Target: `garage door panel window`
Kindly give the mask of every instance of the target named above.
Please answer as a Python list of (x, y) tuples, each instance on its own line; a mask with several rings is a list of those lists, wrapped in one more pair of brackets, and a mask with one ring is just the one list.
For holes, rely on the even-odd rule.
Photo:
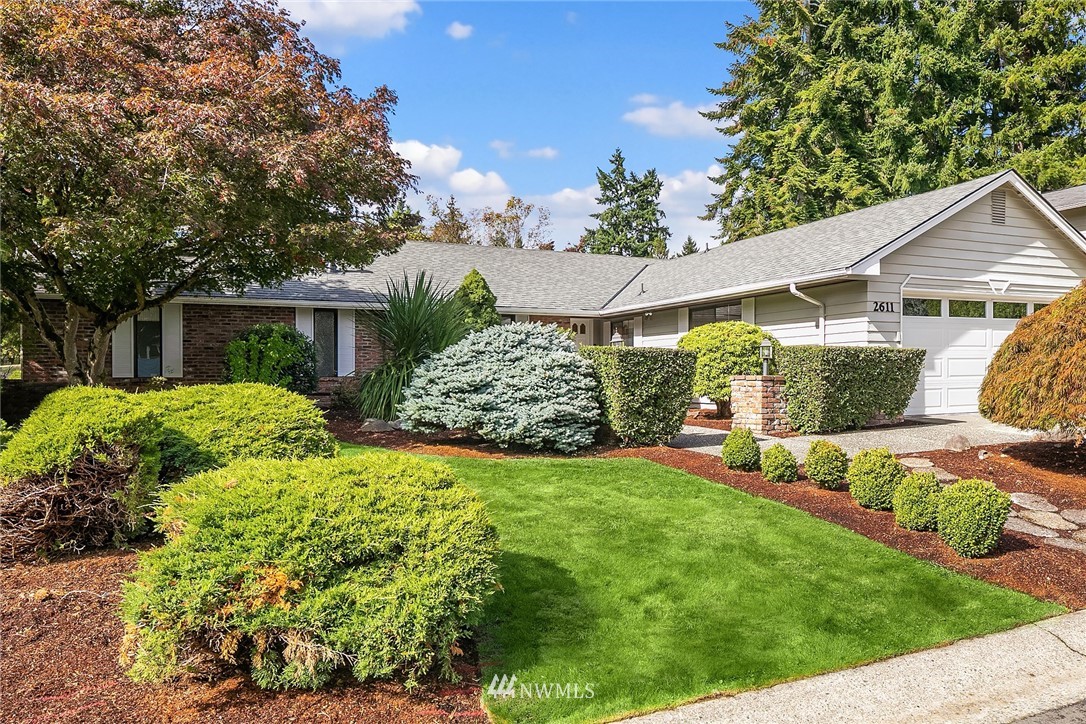
[(993, 303), (993, 317), (997, 319), (1020, 319), (1026, 316), (1027, 312), (1027, 304), (1024, 302), (1015, 302), (997, 301)]
[(986, 302), (978, 300), (961, 300), (951, 299), (949, 302), (949, 316), (953, 318), (986, 318)]
[(904, 316), (925, 317), (939, 317), (942, 313), (942, 300), (935, 298), (904, 298), (903, 309)]

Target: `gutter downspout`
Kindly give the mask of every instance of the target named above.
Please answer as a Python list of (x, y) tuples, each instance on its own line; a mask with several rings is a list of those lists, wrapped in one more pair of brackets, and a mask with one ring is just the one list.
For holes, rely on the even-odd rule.
[(819, 317), (817, 321), (817, 325), (820, 330), (821, 342), (822, 346), (826, 346), (826, 331), (825, 327), (826, 309), (824, 303), (809, 296), (799, 291), (795, 283), (789, 283), (789, 290), (792, 295), (819, 308)]

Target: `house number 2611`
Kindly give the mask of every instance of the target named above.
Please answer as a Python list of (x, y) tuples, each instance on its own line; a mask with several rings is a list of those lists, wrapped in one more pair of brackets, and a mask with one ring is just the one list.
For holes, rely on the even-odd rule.
[(873, 304), (873, 312), (879, 312), (894, 313), (896, 310), (896, 304), (892, 302), (875, 301)]

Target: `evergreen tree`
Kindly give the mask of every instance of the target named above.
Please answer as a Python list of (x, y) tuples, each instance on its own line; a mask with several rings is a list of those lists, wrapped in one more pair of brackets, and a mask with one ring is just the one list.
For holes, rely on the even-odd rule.
[(433, 223), (429, 230), (430, 241), (446, 243), (469, 244), (477, 243), (474, 231), (474, 224), (472, 218), (461, 210), (457, 204), (454, 196), (450, 196), (447, 202), (442, 206), (440, 197), (428, 196), (427, 201), (431, 217), (433, 217)]
[(720, 238), (730, 240), (757, 235), (1013, 167), (1044, 190), (1086, 182), (1086, 137), (1081, 130), (1086, 111), (1086, 4), (1081, 0), (981, 0), (953, 4), (932, 0), (885, 0), (866, 2), (811, 0), (802, 3), (758, 0), (759, 17), (729, 26), (726, 40), (717, 46), (735, 56), (727, 82), (713, 92), (723, 100), (706, 117), (718, 123), (723, 134), (735, 138), (714, 181), (722, 187), (704, 217), (720, 221)]
[(582, 250), (591, 253), (663, 258), (667, 257), (667, 240), (672, 233), (663, 223), (665, 215), (659, 205), (662, 182), (653, 168), (641, 176), (626, 170), (624, 156), (619, 148), (610, 158), (611, 168), (609, 172), (597, 168), (597, 181), (600, 187), (600, 195), (595, 199), (604, 209), (590, 216), (599, 222), (596, 229), (587, 229), (579, 245)]
[(430, 240), (423, 225), (423, 216), (405, 203), (402, 198), (391, 212), (387, 223), (389, 227), (403, 232), (407, 241), (423, 241)]
[(496, 309), (496, 298), (482, 274), (473, 268), (465, 277), (455, 294), (455, 298), (459, 302), (465, 313), (465, 320), (469, 329), (473, 331), (479, 331), (488, 327), (501, 324), (501, 318)]
[(693, 240), (692, 236), (688, 235), (681, 248), (678, 256), (685, 256), (695, 254), (700, 251), (697, 243)]

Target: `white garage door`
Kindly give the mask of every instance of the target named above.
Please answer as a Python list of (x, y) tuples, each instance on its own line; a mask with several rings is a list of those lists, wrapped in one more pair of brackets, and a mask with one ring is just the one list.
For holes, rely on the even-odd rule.
[(903, 346), (927, 349), (927, 356), (916, 391), (906, 414), (936, 414), (977, 412), (979, 388), (994, 353), (1014, 328), (1020, 318), (1033, 311), (1031, 303), (1000, 300), (915, 298), (906, 297), (903, 307), (902, 328)]

